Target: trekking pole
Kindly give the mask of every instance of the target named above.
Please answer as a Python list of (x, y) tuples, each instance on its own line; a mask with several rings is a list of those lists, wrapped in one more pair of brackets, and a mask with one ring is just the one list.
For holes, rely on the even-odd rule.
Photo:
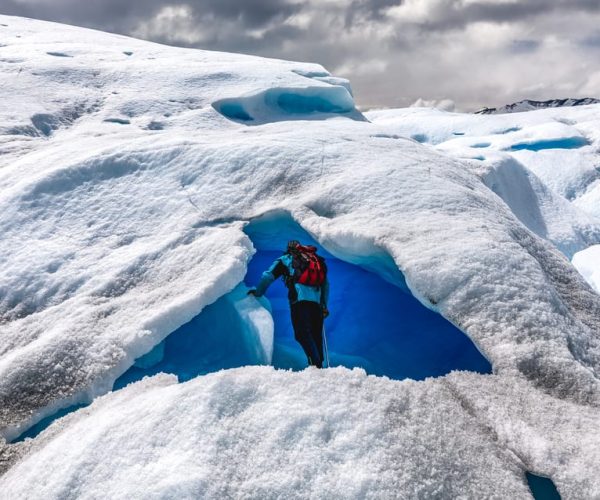
[(326, 337), (325, 323), (323, 321), (323, 327), (322, 334), (323, 332), (323, 337), (325, 352), (326, 356), (327, 368), (331, 367), (330, 366), (329, 354), (328, 349)]

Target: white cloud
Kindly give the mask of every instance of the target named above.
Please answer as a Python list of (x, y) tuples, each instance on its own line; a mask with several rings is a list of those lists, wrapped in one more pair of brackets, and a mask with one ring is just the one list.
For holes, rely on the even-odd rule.
[(398, 6), (390, 8), (388, 12), (390, 17), (400, 22), (421, 23), (431, 22), (440, 18), (450, 8), (452, 8), (453, 0), (406, 0)]
[(385, 73), (388, 67), (388, 61), (381, 59), (370, 59), (368, 60), (357, 60), (349, 61), (340, 66), (336, 67), (336, 72), (342, 74), (366, 75), (381, 74)]
[(449, 99), (433, 100), (426, 100), (419, 98), (409, 106), (412, 107), (417, 107), (436, 108), (440, 110), (447, 111), (455, 111), (455, 102)]
[(596, 96), (600, 95), (600, 71), (597, 71), (589, 76), (581, 87), (579, 91), (581, 95)]
[(203, 38), (201, 33), (193, 21), (193, 13), (190, 7), (185, 5), (180, 5), (176, 6), (167, 6), (161, 9), (155, 16), (148, 20), (142, 21), (132, 32), (133, 36), (146, 39), (151, 39), (160, 38), (172, 42), (183, 42), (187, 44), (194, 44), (202, 42)]

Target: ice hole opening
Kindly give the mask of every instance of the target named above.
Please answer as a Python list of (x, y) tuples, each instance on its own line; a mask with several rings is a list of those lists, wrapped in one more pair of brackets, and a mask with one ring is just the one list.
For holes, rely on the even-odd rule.
[(256, 303), (254, 298), (247, 296), (245, 287), (239, 285), (231, 292), (221, 297), (215, 302), (203, 308), (201, 312), (191, 320), (174, 331), (148, 353), (135, 361), (134, 365), (115, 381), (112, 390), (117, 390), (146, 376), (151, 376), (161, 372), (175, 374), (181, 383), (198, 376), (225, 369), (251, 365), (270, 364), (272, 348), (272, 322), (269, 312)]
[[(184, 382), (197, 376), (225, 369), (251, 365), (265, 365), (270, 363), (272, 351), (272, 320), (269, 312), (252, 298), (247, 296), (245, 287), (240, 285), (232, 291), (222, 296), (215, 302), (206, 306), (192, 319), (175, 330), (146, 354), (137, 358), (132, 366), (114, 382), (112, 390), (116, 391), (147, 376), (152, 376), (162, 372), (176, 375), (179, 382)], [(63, 408), (44, 418), (23, 432), (10, 442), (18, 442), (28, 438), (34, 438), (48, 427), (56, 420), (89, 404), (89, 401)]]
[[(444, 375), (453, 370), (465, 370), (491, 374), (492, 367), (468, 336), (440, 315), (420, 303), (403, 283), (393, 284), (380, 276), (385, 266), (397, 268), (388, 254), (373, 255), (374, 260), (387, 258), (390, 262), (369, 264), (366, 260), (363, 267), (339, 259), (323, 249), (307, 232), (288, 215), (272, 214), (251, 221), (244, 229), (257, 251), (249, 264), (245, 282), (248, 287), (256, 285), (262, 273), (282, 254), (288, 240), (292, 239), (317, 246), (321, 255), (326, 258), (330, 287), (329, 309), (331, 314), (324, 322), (331, 366), (362, 367), (370, 374), (399, 379), (411, 378), (417, 380)], [(299, 344), (295, 341), (291, 322), (286, 287), (280, 279), (271, 285), (266, 294), (271, 304), (274, 327), (273, 366), (277, 368), (299, 370), (306, 368), (306, 358)], [(379, 274), (365, 268), (379, 268)], [(398, 269), (400, 277), (396, 282), (405, 280)]]
[(539, 476), (527, 471), (526, 474), (526, 479), (534, 499), (537, 500), (561, 500), (561, 497), (554, 483), (550, 478)]

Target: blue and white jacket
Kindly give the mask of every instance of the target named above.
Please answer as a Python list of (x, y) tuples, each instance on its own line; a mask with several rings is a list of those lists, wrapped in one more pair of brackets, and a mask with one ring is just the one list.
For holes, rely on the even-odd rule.
[(286, 253), (274, 261), (267, 271), (263, 273), (255, 291), (255, 296), (262, 296), (270, 285), (278, 278), (283, 276), (288, 288), (288, 298), (291, 304), (301, 301), (307, 301), (316, 302), (326, 309), (329, 293), (329, 283), (327, 277), (322, 285), (318, 286), (310, 286), (292, 282), (291, 278), (294, 274), (294, 270), (292, 264), (293, 258), (290, 254)]

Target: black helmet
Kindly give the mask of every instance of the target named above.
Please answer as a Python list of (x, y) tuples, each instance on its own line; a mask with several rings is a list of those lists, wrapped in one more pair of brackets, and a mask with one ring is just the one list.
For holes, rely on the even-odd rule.
[(298, 240), (289, 240), (287, 244), (287, 252), (289, 252), (295, 250), (300, 244)]

